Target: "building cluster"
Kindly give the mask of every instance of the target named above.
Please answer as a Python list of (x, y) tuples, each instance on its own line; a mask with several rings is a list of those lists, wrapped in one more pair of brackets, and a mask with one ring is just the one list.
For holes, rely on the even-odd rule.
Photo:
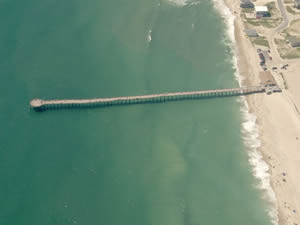
[(243, 8), (254, 8), (254, 5), (251, 0), (241, 0), (240, 3), (240, 7)]
[[(253, 0), (240, 0), (240, 7), (243, 8), (255, 8), (256, 14), (263, 16), (270, 16), (267, 6), (255, 6), (253, 2), (251, 1)], [(298, 9), (300, 9), (300, 0), (294, 0), (294, 7)]]
[[(253, 8), (255, 11), (256, 18), (268, 17), (272, 16), (271, 15), (267, 6), (262, 6), (254, 5), (252, 1), (253, 0), (240, 0), (240, 7), (243, 8)], [(292, 47), (300, 47), (300, 35), (299, 37), (295, 36), (291, 36), (289, 37), (288, 38), (288, 42), (289, 41)], [(259, 36), (255, 29), (245, 29), (244, 31), (247, 36), (250, 37), (257, 37)], [(300, 9), (300, 0), (294, 0), (294, 7)]]
[[(255, 10), (256, 18), (269, 17), (270, 15), (270, 14), (269, 10), (267, 6), (258, 6), (254, 5), (252, 1), (250, 0), (241, 0), (240, 3), (240, 7), (243, 8), (254, 8)], [(300, 1), (300, 0), (296, 0), (299, 1)]]
[[(252, 1), (253, 0), (240, 0), (240, 7), (243, 8), (255, 8), (256, 14), (259, 16), (270, 16), (267, 6), (255, 6)], [(294, 7), (298, 9), (300, 9), (300, 0), (294, 0)]]

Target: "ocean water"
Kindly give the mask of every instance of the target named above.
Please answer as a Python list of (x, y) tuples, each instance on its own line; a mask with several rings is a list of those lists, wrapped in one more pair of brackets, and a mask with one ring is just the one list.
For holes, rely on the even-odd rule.
[(36, 113), (29, 109), (29, 101), (33, 98), (83, 98), (123, 96), (179, 91), (188, 91), (214, 88), (237, 87), (234, 53), (228, 33), (228, 24), (217, 9), (220, 2), (208, 0), (141, 0), (119, 1), (89, 0), (84, 1), (32, 0), (23, 1), (9, 0), (0, 0), (0, 114), (0, 225), (63, 225), (71, 224), (94, 225), (215, 225), (219, 224), (270, 225), (273, 219), (269, 214), (274, 208), (271, 203), (266, 166), (262, 162), (255, 148), (259, 145), (255, 131), (255, 118), (248, 114), (241, 98), (224, 98), (90, 109), (84, 110), (74, 109)]

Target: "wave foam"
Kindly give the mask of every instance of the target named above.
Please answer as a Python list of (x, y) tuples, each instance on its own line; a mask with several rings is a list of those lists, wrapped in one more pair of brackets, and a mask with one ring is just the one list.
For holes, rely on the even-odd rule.
[[(256, 123), (256, 116), (249, 112), (249, 108), (245, 97), (241, 97), (239, 101), (241, 105), (241, 110), (243, 118), (242, 128), (243, 130), (243, 140), (247, 148), (248, 152), (249, 162), (252, 167), (253, 172), (254, 176), (258, 179), (259, 183), (258, 189), (263, 190), (264, 198), (273, 206), (267, 211), (270, 217), (273, 224), (278, 224), (278, 213), (275, 194), (271, 186), (270, 181), (269, 166), (263, 159), (261, 152), (257, 149), (261, 146), (261, 142), (259, 138), (259, 131), (258, 127)], [(233, 68), (235, 71), (235, 77), (241, 87), (242, 78), (239, 73), (239, 70), (237, 62), (237, 53), (235, 35), (235, 30), (234, 23), (235, 17), (228, 8), (223, 0), (213, 0), (215, 8), (220, 14), (224, 20), (226, 25), (227, 31), (226, 39), (225, 44), (229, 45), (233, 52), (232, 62)]]
[(151, 28), (148, 32), (147, 37), (147, 41), (149, 44), (152, 40), (152, 31)]
[(189, 5), (196, 5), (200, 3), (200, 1), (198, 0), (168, 0), (168, 2), (176, 6), (181, 7)]
[(263, 198), (273, 206), (267, 211), (270, 217), (273, 224), (278, 224), (278, 215), (276, 203), (276, 199), (275, 194), (271, 186), (270, 181), (269, 167), (267, 163), (263, 159), (261, 152), (257, 149), (261, 146), (261, 142), (259, 138), (259, 129), (256, 123), (256, 116), (252, 113), (249, 112), (249, 108), (245, 97), (241, 97), (242, 101), (242, 106), (241, 110), (244, 120), (242, 124), (243, 140), (248, 149), (249, 162), (252, 167), (253, 175), (258, 179), (259, 183), (258, 188), (263, 190)]

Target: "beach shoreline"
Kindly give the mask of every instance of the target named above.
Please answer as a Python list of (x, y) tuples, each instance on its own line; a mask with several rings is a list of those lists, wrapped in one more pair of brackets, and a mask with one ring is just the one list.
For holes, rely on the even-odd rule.
[[(299, 202), (300, 198), (300, 184), (297, 178), (297, 173), (300, 169), (296, 159), (300, 159), (300, 152), (296, 150), (299, 147), (300, 129), (299, 115), (295, 109), (300, 102), (300, 95), (297, 96), (298, 92), (293, 87), (288, 90), (284, 90), (283, 94), (274, 94), (270, 96), (264, 95), (256, 95), (246, 97), (249, 113), (253, 113), (256, 117), (256, 123), (258, 130), (261, 143), (258, 149), (262, 156), (264, 161), (268, 164), (267, 172), (270, 177), (266, 179), (272, 187), (270, 191), (274, 191), (275, 195), (273, 200), (270, 192), (267, 201), (273, 204), (274, 211), (269, 213), (274, 224), (286, 225), (291, 224), (295, 225), (300, 224), (300, 220), (299, 216), (300, 208)], [(244, 33), (244, 25), (240, 15), (239, 0), (225, 0), (225, 4), (234, 16), (234, 31), (235, 51), (237, 59), (237, 67), (240, 78), (240, 83), (242, 86), (260, 84), (259, 73), (261, 70), (255, 47), (249, 40)], [(284, 78), (291, 84), (295, 83), (297, 78), (294, 73), (298, 69), (293, 69), (289, 75)], [(298, 68), (299, 64), (295, 63), (292, 68)], [(283, 81), (275, 77), (279, 83)]]

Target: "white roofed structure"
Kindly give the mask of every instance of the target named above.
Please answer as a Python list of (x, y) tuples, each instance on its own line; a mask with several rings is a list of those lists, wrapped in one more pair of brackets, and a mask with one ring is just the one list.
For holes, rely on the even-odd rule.
[(265, 17), (269, 17), (270, 15), (269, 11), (267, 6), (255, 6), (256, 17), (258, 18)]
[(268, 10), (268, 7), (266, 6), (255, 6), (255, 11), (258, 12), (266, 12), (267, 14)]

